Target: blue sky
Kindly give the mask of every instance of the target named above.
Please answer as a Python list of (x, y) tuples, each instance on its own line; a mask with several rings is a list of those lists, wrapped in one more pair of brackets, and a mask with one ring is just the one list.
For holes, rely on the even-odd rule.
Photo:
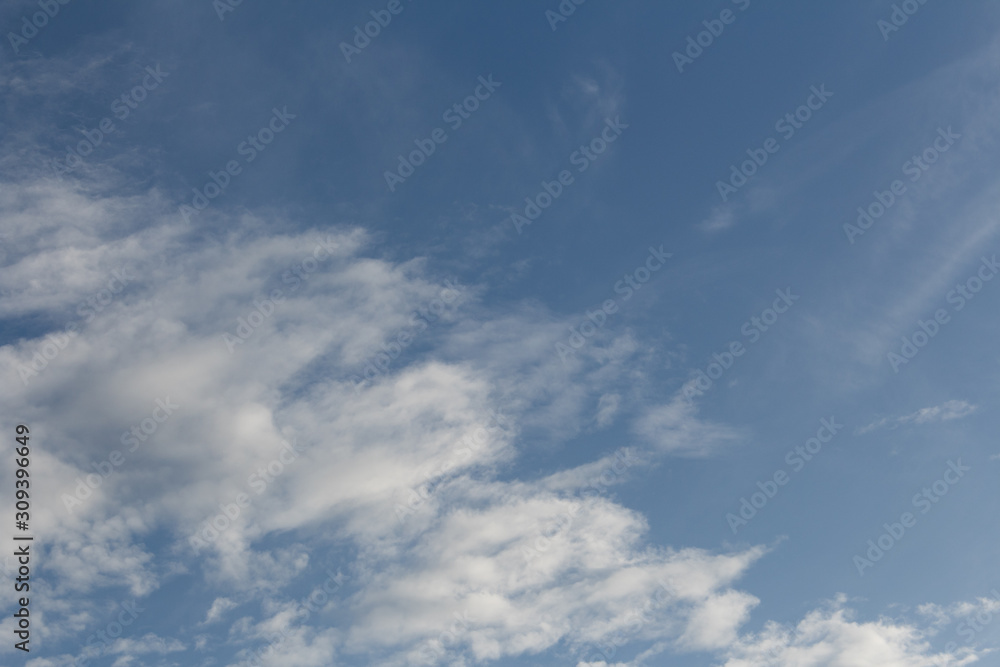
[[(997, 438), (998, 173), (1000, 16), (992, 2), (706, 2), (304, 3), (228, 2), (15, 2), (0, 8), (0, 129), (0, 368), (0, 421), (12, 450), (18, 423), (32, 429), (32, 650), (14, 649), (14, 559), (3, 560), (2, 663), (35, 667), (420, 665), (921, 667), (995, 664), (998, 643)], [(3, 511), (14, 514), (13, 455), (2, 458)]]

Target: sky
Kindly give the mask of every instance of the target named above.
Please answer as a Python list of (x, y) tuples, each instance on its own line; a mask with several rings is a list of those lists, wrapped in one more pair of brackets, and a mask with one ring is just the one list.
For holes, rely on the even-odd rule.
[[(986, 0), (806, 3), (555, 0), (462, 3), (397, 0), (334, 3), (236, 0), (9, 0), (0, 7), (0, 386), (1, 664), (33, 667), (236, 666), (915, 667), (1000, 666), (998, 363), (1000, 218), (1000, 7)], [(23, 529), (15, 521), (18, 471), (27, 469), (29, 516)], [(30, 579), (21, 582), (17, 549), (28, 543)]]

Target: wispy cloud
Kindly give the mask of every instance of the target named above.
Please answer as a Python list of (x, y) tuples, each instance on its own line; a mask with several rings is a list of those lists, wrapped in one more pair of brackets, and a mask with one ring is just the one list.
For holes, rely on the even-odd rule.
[(726, 230), (733, 226), (736, 222), (736, 206), (732, 204), (721, 204), (713, 207), (709, 213), (708, 217), (698, 224), (698, 228), (705, 232), (712, 233)]
[(898, 417), (886, 417), (855, 430), (855, 434), (859, 435), (883, 428), (890, 430), (909, 424), (920, 425), (930, 423), (955, 420), (964, 418), (976, 412), (977, 406), (961, 400), (950, 400), (940, 405), (921, 409), (913, 413)]
[(637, 420), (634, 426), (635, 433), (659, 451), (675, 455), (700, 457), (715, 453), (723, 447), (739, 441), (742, 436), (741, 431), (730, 426), (704, 421), (697, 417), (697, 408), (694, 402), (683, 397), (678, 393), (670, 403), (647, 408)]

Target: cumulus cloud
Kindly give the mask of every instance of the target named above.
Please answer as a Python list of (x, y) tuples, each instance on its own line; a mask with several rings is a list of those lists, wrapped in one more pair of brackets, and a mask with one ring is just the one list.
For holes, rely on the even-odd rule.
[(924, 632), (917, 626), (888, 619), (866, 622), (855, 621), (852, 611), (844, 607), (845, 599), (841, 597), (831, 603), (828, 608), (814, 610), (792, 627), (769, 622), (761, 633), (744, 637), (733, 647), (723, 667), (781, 667), (792, 664), (802, 667), (957, 667), (977, 662), (977, 653), (968, 647), (951, 651), (935, 651), (928, 642)]

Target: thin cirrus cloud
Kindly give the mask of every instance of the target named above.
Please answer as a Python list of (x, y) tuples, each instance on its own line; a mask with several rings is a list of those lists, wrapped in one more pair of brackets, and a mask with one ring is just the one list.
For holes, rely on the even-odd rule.
[(920, 425), (929, 423), (950, 421), (964, 418), (976, 412), (977, 406), (961, 400), (949, 400), (942, 404), (921, 409), (909, 414), (892, 418), (886, 417), (857, 429), (855, 434), (860, 435), (879, 429), (895, 429), (905, 425), (912, 424)]

